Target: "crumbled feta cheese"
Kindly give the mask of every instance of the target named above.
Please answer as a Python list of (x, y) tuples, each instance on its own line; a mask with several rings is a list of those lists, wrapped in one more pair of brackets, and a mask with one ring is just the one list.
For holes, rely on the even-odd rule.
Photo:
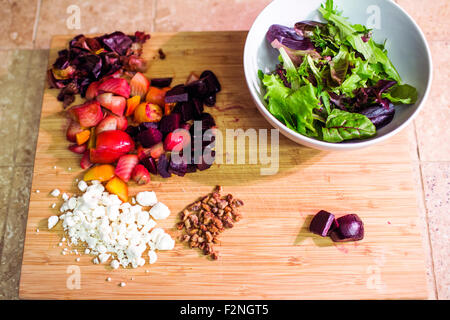
[(36, 193), (40, 193), (40, 189), (39, 191), (37, 188)]
[(101, 253), (98, 258), (99, 258), (100, 263), (106, 263), (111, 255), (110, 254), (102, 253)]
[(171, 250), (174, 248), (175, 242), (170, 236), (169, 234), (165, 233), (158, 238), (158, 242), (156, 244), (156, 248), (159, 250)]
[(78, 189), (83, 192), (85, 192), (88, 186), (86, 182), (84, 180), (80, 180), (78, 183)]
[(54, 189), (51, 193), (52, 196), (54, 197), (58, 197), (60, 194), (60, 190), (58, 189)]
[(155, 192), (151, 191), (143, 191), (145, 192), (140, 192), (136, 195), (136, 199), (137, 203), (143, 206), (152, 206), (156, 204), (158, 202), (157, 199)]
[(111, 281), (111, 278), (109, 277), (105, 280), (109, 282)]
[(157, 202), (150, 210), (150, 213), (153, 218), (157, 220), (164, 219), (166, 218), (170, 215), (170, 211), (168, 207), (162, 203), (161, 202)]
[(120, 285), (120, 287), (125, 287), (126, 285), (126, 283), (125, 282), (121, 282)]
[(59, 217), (57, 216), (50, 216), (48, 219), (48, 228), (49, 230), (53, 228), (58, 222), (59, 221)]
[(51, 206), (51, 208), (55, 208), (56, 207), (56, 203), (53, 203)]
[[(58, 218), (62, 220), (62, 225), (68, 237), (69, 244), (77, 245), (86, 244), (85, 254), (90, 254), (94, 256), (93, 263), (97, 264), (105, 263), (114, 257), (110, 264), (113, 269), (121, 267), (119, 266), (136, 268), (145, 265), (146, 261), (142, 256), (149, 248), (149, 263), (155, 263), (157, 259), (155, 250), (171, 250), (174, 246), (174, 240), (161, 228), (155, 228), (156, 223), (150, 216), (156, 219), (162, 219), (170, 215), (170, 211), (163, 203), (158, 203), (154, 192), (141, 192), (137, 197), (137, 204), (123, 203), (116, 195), (108, 193), (99, 181), (92, 181), (90, 185), (81, 180), (77, 187), (84, 192), (78, 196), (67, 197), (60, 210), (63, 214)], [(153, 211), (143, 210), (143, 206), (155, 205)]]
[(39, 233), (39, 229), (37, 227), (36, 232)]
[(118, 261), (116, 260), (112, 260), (110, 265), (111, 265), (112, 268), (115, 269), (119, 268), (120, 265)]
[(62, 194), (62, 198), (65, 202), (66, 201), (69, 199), (69, 196), (65, 193)]
[(154, 250), (149, 250), (148, 252), (149, 260), (149, 264), (154, 264), (157, 260), (157, 255)]
[(80, 261), (80, 258), (79, 257), (75, 259), (77, 263), (78, 262)]

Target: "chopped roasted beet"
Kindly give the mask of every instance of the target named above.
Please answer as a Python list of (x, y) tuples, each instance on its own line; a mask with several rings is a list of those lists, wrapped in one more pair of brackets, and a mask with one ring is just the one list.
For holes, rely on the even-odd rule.
[(175, 174), (179, 176), (184, 176), (187, 172), (187, 163), (184, 157), (178, 157), (178, 159), (174, 160), (174, 158), (172, 155), (171, 160), (169, 166), (168, 172), (171, 173)]
[(152, 78), (150, 82), (151, 84), (151, 86), (162, 88), (168, 87), (170, 86), (172, 82), (172, 78)]
[(160, 122), (160, 131), (164, 134), (170, 133), (171, 132), (179, 128), (180, 127), (181, 115), (180, 113), (172, 112), (171, 114), (163, 116)]
[(179, 119), (183, 122), (186, 122), (190, 120), (194, 119), (194, 115), (195, 113), (194, 108), (194, 104), (190, 101), (186, 102), (183, 102), (179, 103), (174, 107), (173, 112), (181, 114), (181, 119)]
[(324, 237), (328, 236), (333, 229), (336, 228), (335, 216), (327, 211), (321, 210), (314, 216), (310, 224), (310, 231), (323, 237)]
[(205, 81), (207, 85), (208, 89), (208, 92), (212, 93), (216, 93), (220, 91), (221, 91), (221, 86), (216, 76), (213, 72), (209, 70), (205, 70), (200, 76), (200, 79)]
[(194, 164), (188, 164), (187, 167), (187, 173), (192, 173), (196, 172), (197, 168), (198, 167)]
[(169, 178), (171, 175), (170, 171), (169, 173), (168, 170), (169, 166), (169, 162), (165, 154), (162, 154), (158, 160), (157, 165), (158, 173), (164, 178)]
[(168, 91), (167, 92), (165, 96), (165, 103), (169, 103), (186, 102), (188, 101), (188, 92), (186, 91), (186, 87), (182, 84), (181, 84), (174, 87)]
[(158, 173), (157, 166), (155, 159), (148, 157), (149, 158), (144, 158), (141, 162), (141, 164), (143, 164), (149, 172), (153, 174), (157, 174)]
[(205, 130), (209, 129), (215, 126), (216, 125), (215, 122), (214, 118), (208, 113), (202, 113), (200, 120), (202, 121), (202, 129)]
[(207, 147), (204, 150), (204, 155), (205, 153), (207, 154), (209, 153), (211, 155), (212, 159), (208, 159), (208, 162), (203, 155), (196, 159), (196, 165), (198, 170), (202, 171), (207, 169), (211, 167), (214, 161), (215, 155), (215, 151), (213, 150), (208, 150), (211, 148)]
[(350, 214), (341, 217), (336, 220), (338, 226), (331, 232), (330, 236), (332, 240), (336, 242), (357, 241), (364, 239), (364, 226), (362, 220), (355, 214)]
[(204, 110), (203, 101), (198, 98), (194, 98), (192, 99), (192, 103), (193, 109), (194, 119), (199, 119)]
[(216, 102), (216, 95), (215, 93), (205, 98), (204, 101), (205, 104), (210, 107), (214, 106)]
[(158, 129), (154, 128), (150, 128), (140, 133), (139, 134), (137, 138), (138, 140), (144, 148), (149, 148), (158, 143), (162, 141), (163, 136), (161, 132)]
[(138, 126), (128, 126), (125, 131), (127, 133), (134, 139), (137, 138), (137, 134), (138, 135), (140, 131)]
[(141, 132), (151, 128), (156, 129), (158, 129), (158, 123), (152, 122), (143, 122), (139, 124), (139, 132)]
[(209, 91), (208, 86), (205, 80), (199, 79), (200, 80), (193, 81), (186, 85), (186, 88), (190, 95), (190, 96), (203, 99), (204, 97), (208, 95)]

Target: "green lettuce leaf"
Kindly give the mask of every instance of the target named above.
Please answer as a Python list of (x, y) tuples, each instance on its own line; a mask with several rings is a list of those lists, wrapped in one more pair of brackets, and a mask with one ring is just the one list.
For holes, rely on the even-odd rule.
[(266, 94), (264, 99), (268, 101), (267, 108), (272, 115), (276, 117), (279, 121), (283, 122), (288, 128), (295, 130), (295, 124), (293, 119), (289, 113), (286, 104), (286, 99), (290, 93), (290, 89), (284, 86), (283, 82), (279, 76), (273, 74), (269, 75), (265, 74), (263, 79), (263, 83), (266, 88)]
[(331, 78), (339, 85), (341, 85), (346, 77), (348, 68), (349, 66), (349, 55), (348, 50), (345, 46), (341, 46), (340, 49), (339, 53), (334, 57), (330, 63), (330, 70)]
[(302, 134), (309, 136), (317, 136), (317, 132), (314, 126), (314, 121), (313, 110), (319, 106), (319, 100), (315, 94), (315, 90), (314, 86), (310, 82), (292, 93), (286, 100), (286, 103), (289, 108), (289, 112), (295, 117), (297, 121), (297, 131)]
[(413, 87), (407, 84), (402, 84), (404, 85), (397, 85), (392, 88), (389, 92), (381, 94), (383, 98), (386, 98), (395, 104), (413, 104), (417, 101), (418, 95), (417, 90)]
[(376, 128), (370, 120), (365, 116), (361, 114), (348, 112), (337, 109), (334, 109), (328, 117), (324, 128), (322, 128), (323, 140), (330, 142), (341, 142), (345, 140), (358, 139), (363, 139), (371, 137), (376, 134)]

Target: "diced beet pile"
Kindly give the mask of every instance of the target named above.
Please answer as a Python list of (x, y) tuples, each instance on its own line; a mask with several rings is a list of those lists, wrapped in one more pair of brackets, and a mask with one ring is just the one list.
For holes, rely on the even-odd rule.
[(310, 231), (323, 237), (330, 236), (333, 241), (337, 242), (358, 241), (364, 239), (364, 225), (361, 219), (355, 214), (349, 214), (336, 219), (333, 214), (323, 210), (320, 210), (313, 218), (310, 224)]
[[(74, 143), (68, 147), (73, 152), (82, 155), (80, 166), (84, 169), (89, 169), (85, 175), (85, 180), (98, 180), (107, 183), (108, 192), (119, 194), (122, 199), (127, 199), (127, 181), (132, 180), (139, 184), (149, 183), (151, 173), (167, 178), (174, 174), (183, 177), (186, 173), (209, 168), (214, 159), (214, 136), (215, 120), (209, 113), (204, 112), (204, 105), (211, 106), (215, 104), (217, 94), (221, 89), (220, 83), (212, 71), (206, 70), (198, 76), (191, 72), (185, 84), (179, 84), (172, 87), (172, 78), (156, 78), (148, 79), (143, 73), (146, 63), (141, 59), (142, 45), (150, 36), (138, 31), (134, 36), (127, 36), (119, 31), (102, 37), (90, 38), (79, 35), (70, 41), (69, 49), (60, 51), (58, 58), (48, 73), (48, 79), (51, 87), (61, 89), (58, 99), (62, 100), (71, 120), (66, 133), (67, 140)], [(80, 94), (87, 99), (83, 104), (71, 106), (75, 94)], [(195, 150), (194, 139), (200, 139), (199, 150)], [(205, 143), (202, 137), (207, 134), (211, 135)], [(204, 153), (210, 155), (209, 159), (203, 158)], [(187, 149), (190, 155), (186, 155)]]
[(50, 88), (57, 88), (61, 89), (58, 100), (64, 102), (64, 107), (70, 105), (74, 100), (74, 95), (79, 93), (84, 97), (88, 87), (92, 82), (97, 81), (108, 75), (130, 71), (134, 72), (138, 71), (143, 72), (146, 68), (146, 61), (141, 57), (142, 51), (142, 46), (150, 37), (150, 35), (138, 31), (133, 35), (127, 35), (117, 30), (116, 32), (98, 37), (90, 38), (81, 34), (72, 39), (69, 43), (69, 48), (58, 52), (58, 57), (52, 67), (48, 71), (47, 76)]

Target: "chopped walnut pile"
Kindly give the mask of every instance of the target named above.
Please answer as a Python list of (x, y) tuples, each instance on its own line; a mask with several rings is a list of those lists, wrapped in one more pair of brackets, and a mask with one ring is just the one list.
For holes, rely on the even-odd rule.
[(218, 237), (221, 232), (228, 228), (232, 228), (235, 222), (237, 222), (242, 218), (237, 208), (244, 204), (242, 200), (236, 199), (230, 194), (222, 197), (220, 193), (222, 188), (218, 185), (213, 192), (203, 197), (190, 205), (180, 213), (180, 221), (177, 225), (178, 230), (185, 230), (185, 234), (180, 237), (180, 241), (187, 243), (192, 248), (199, 248), (205, 255), (209, 255), (214, 260), (218, 260), (218, 254), (213, 247), (214, 244), (220, 244)]

